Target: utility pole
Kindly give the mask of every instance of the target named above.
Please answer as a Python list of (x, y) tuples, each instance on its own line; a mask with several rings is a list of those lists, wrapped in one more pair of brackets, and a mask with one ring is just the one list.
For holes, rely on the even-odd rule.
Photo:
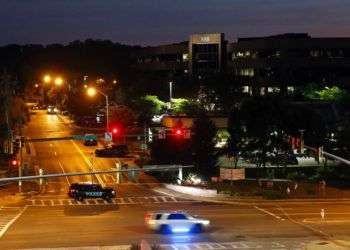
[[(18, 176), (21, 177), (22, 177), (23, 158), (23, 143), (25, 142), (22, 142), (22, 126), (21, 121), (19, 125), (20, 137), (20, 164), (18, 166)], [(23, 192), (22, 191), (22, 182), (20, 179), (18, 183), (19, 193)]]

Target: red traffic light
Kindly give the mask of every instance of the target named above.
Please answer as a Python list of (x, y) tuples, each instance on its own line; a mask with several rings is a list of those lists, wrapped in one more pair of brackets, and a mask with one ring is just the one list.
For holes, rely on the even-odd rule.
[(11, 159), (11, 164), (12, 166), (16, 166), (18, 163), (18, 161), (14, 159), (12, 161)]
[(117, 129), (119, 128), (113, 128), (112, 131), (112, 133), (117, 134), (119, 130)]
[(175, 129), (175, 135), (179, 136), (183, 135), (183, 130), (181, 129)]

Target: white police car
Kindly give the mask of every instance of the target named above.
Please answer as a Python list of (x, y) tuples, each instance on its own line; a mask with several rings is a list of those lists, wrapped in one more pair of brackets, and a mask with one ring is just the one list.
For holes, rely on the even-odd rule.
[(176, 233), (200, 233), (209, 226), (210, 222), (209, 220), (194, 217), (184, 212), (153, 212), (146, 214), (145, 219), (146, 226), (152, 230), (156, 231), (163, 234)]

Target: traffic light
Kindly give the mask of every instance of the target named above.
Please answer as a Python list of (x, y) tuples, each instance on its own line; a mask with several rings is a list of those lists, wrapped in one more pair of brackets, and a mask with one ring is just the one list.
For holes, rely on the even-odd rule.
[(183, 135), (183, 131), (180, 129), (176, 129), (175, 132), (176, 135), (179, 136)]
[(10, 163), (11, 167), (17, 167), (18, 165), (18, 160), (14, 159), (10, 160)]
[(119, 133), (119, 129), (117, 127), (113, 127), (115, 128), (112, 128), (112, 133), (114, 134), (118, 134)]

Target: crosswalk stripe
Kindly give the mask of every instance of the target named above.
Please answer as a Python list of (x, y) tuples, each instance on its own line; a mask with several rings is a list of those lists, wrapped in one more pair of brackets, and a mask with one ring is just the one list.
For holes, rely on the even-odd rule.
[(16, 209), (18, 210), (10, 209), (8, 210), (3, 207), (0, 208), (0, 210), (1, 214), (6, 213), (11, 213), (2, 216), (4, 220), (1, 221), (0, 228), (0, 238), (3, 236), (8, 229), (23, 213), (27, 208), (27, 206), (24, 207), (18, 208)]
[(74, 199), (33, 199), (27, 200), (29, 206), (63, 206), (67, 205), (71, 206), (80, 205), (78, 206), (87, 205), (104, 205), (117, 204), (122, 205), (139, 204), (148, 203), (146, 204), (155, 203), (164, 203), (177, 202), (175, 203), (184, 202), (198, 202), (200, 201), (188, 200), (179, 200), (175, 197), (169, 196), (142, 196), (140, 197), (120, 197), (112, 199), (109, 201), (102, 199), (84, 199), (83, 201), (79, 201)]

